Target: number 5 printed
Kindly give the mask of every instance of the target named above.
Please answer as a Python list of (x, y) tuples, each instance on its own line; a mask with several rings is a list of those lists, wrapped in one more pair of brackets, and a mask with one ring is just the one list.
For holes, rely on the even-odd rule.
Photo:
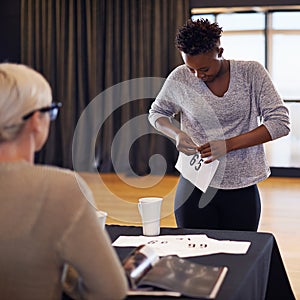
[(193, 166), (194, 166), (195, 170), (198, 171), (200, 170), (203, 160), (204, 161), (201, 157), (199, 153), (196, 153), (196, 155), (195, 153), (190, 161), (190, 165)]

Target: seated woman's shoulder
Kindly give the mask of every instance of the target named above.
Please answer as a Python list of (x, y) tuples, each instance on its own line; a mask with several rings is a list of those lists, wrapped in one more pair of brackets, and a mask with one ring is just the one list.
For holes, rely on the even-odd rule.
[(86, 182), (84, 180), (80, 175), (80, 174), (72, 170), (54, 166), (39, 165), (35, 165), (35, 168), (39, 175), (40, 176), (35, 177), (42, 182), (46, 183), (49, 189), (51, 189), (54, 194), (56, 190), (59, 193), (64, 193), (69, 194), (82, 196), (89, 201), (93, 201), (92, 193)]

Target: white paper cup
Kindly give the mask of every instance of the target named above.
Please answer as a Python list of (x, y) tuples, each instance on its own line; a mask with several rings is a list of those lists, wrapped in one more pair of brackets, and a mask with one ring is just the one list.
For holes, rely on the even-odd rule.
[(101, 211), (96, 211), (97, 216), (100, 223), (103, 229), (104, 227), (105, 229), (105, 225), (107, 214), (107, 212)]
[(154, 197), (147, 197), (145, 198), (141, 198), (139, 199), (138, 208), (142, 219), (143, 229), (143, 235), (148, 236), (156, 236), (160, 234), (160, 217), (162, 198)]

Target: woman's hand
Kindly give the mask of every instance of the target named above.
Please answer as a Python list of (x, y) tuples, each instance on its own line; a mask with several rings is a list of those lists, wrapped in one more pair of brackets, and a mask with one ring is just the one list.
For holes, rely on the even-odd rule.
[(220, 157), (224, 155), (228, 152), (227, 149), (226, 140), (214, 140), (216, 141), (211, 141), (198, 147), (198, 151), (200, 152), (202, 158), (207, 158), (205, 161), (205, 163), (209, 163)]
[(198, 152), (198, 147), (192, 140), (185, 132), (179, 132), (176, 136), (175, 140), (176, 142), (176, 147), (178, 151), (182, 152), (187, 155), (191, 155), (194, 154)]
[(260, 126), (251, 131), (242, 134), (225, 140), (217, 140), (211, 141), (198, 147), (198, 151), (200, 152), (202, 158), (208, 158), (204, 163), (209, 163), (218, 158), (228, 153), (228, 152), (250, 147), (265, 143), (272, 140), (270, 133), (264, 125), (260, 125)]

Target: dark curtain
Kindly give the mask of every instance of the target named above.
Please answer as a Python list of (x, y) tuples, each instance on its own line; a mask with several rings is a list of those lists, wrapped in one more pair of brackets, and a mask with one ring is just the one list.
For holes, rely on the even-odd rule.
[(167, 172), (173, 172), (177, 153), (173, 143), (153, 130), (146, 119), (148, 110), (164, 79), (173, 68), (182, 63), (180, 56), (173, 44), (177, 28), (183, 24), (189, 16), (189, 0), (183, 0), (64, 0), (21, 0), (21, 62), (29, 65), (43, 74), (52, 85), (54, 101), (59, 101), (63, 103), (60, 116), (52, 125), (48, 141), (43, 150), (36, 157), (37, 162), (51, 164), (83, 171), (98, 170), (105, 173), (112, 171), (143, 174), (150, 173), (149, 160), (152, 156), (152, 165), (160, 172), (164, 162), (154, 154), (161, 154), (165, 159)]

